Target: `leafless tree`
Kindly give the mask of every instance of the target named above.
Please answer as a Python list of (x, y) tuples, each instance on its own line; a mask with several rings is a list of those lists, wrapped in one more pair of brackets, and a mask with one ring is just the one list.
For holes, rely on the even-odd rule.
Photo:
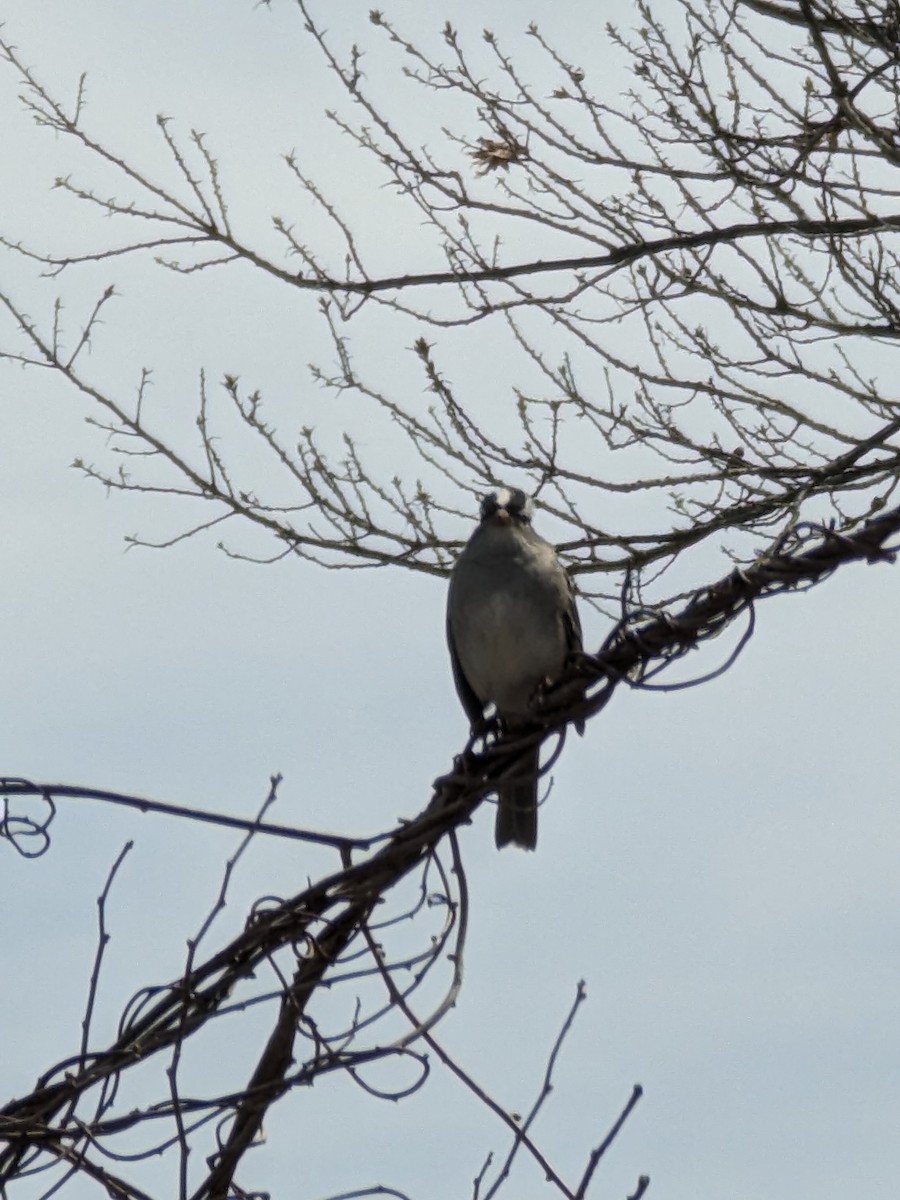
[[(433, 265), (416, 271), (398, 250), (390, 274), (379, 269), (384, 250), (361, 233), (354, 195), (326, 195), (300, 153), (283, 157), (303, 203), (328, 217), (331, 242), (311, 245), (288, 218), (276, 218), (264, 244), (250, 244), (235, 228), (213, 134), (181, 133), (173, 119), (157, 120), (181, 184), (165, 186), (123, 150), (95, 139), (83, 96), (63, 102), (9, 41), (2, 46), (32, 118), (83, 151), (85, 173), (56, 181), (72, 202), (109, 217), (107, 241), (86, 252), (37, 246), (9, 231), (3, 245), (64, 282), (81, 266), (130, 259), (182, 273), (252, 268), (317, 316), (331, 362), (312, 364), (312, 382), (354, 401), (338, 447), (324, 445), (303, 414), (233, 375), (201, 380), (192, 434), (176, 434), (155, 414), (146, 370), (131, 397), (111, 392), (95, 379), (85, 351), (101, 354), (117, 291), (109, 285), (73, 332), (62, 299), (48, 322), (34, 317), (4, 289), (3, 357), (59, 376), (84, 397), (108, 440), (108, 459), (81, 469), (111, 489), (182, 498), (203, 508), (173, 536), (134, 539), (160, 545), (222, 527), (255, 526), (269, 541), (260, 558), (299, 555), (327, 566), (388, 566), (446, 574), (477, 494), (499, 481), (527, 482), (557, 523), (561, 549), (585, 596), (616, 618), (606, 644), (580, 659), (515, 740), (493, 726), (472, 739), (416, 820), (377, 839), (340, 838), (249, 823), (247, 837), (269, 832), (334, 846), (336, 870), (292, 897), (260, 901), (239, 938), (202, 957), (203, 925), (179, 980), (137, 993), (112, 1047), (93, 1047), (89, 1003), (81, 1048), (0, 1115), (5, 1179), (50, 1168), (88, 1175), (114, 1196), (143, 1197), (112, 1147), (134, 1127), (164, 1129), (146, 1155), (172, 1152), (182, 1197), (246, 1195), (235, 1175), (271, 1104), (316, 1076), (392, 1056), (413, 1063), (417, 1088), (433, 1055), (478, 1087), (441, 1049), (433, 1031), (460, 988), (466, 918), (465, 877), (452, 832), (538, 738), (561, 746), (567, 724), (599, 714), (620, 686), (650, 687), (671, 663), (742, 615), (746, 642), (760, 597), (814, 585), (851, 560), (890, 561), (900, 519), (895, 493), (900, 465), (900, 406), (892, 394), (888, 358), (899, 328), (894, 171), (900, 161), (900, 12), (895, 3), (836, 5), (824, 0), (681, 0), (677, 8), (638, 2), (634, 30), (608, 29), (609, 42), (631, 65), (631, 88), (622, 96), (532, 25), (526, 33), (542, 64), (530, 77), (495, 35), (443, 28), (443, 55), (434, 57), (377, 10), (369, 18), (385, 42), (378, 63), (332, 44), (309, 4), (298, 0), (297, 14), (347, 101), (331, 120), (388, 185), (394, 228), (425, 228)], [(199, 1101), (179, 1086), (180, 1055), (191, 1038), (260, 1004), (273, 1013), (254, 1071), (228, 1094)], [(454, 355), (474, 336), (517, 354), (534, 388), (464, 395), (454, 379)], [(7, 779), (4, 834), (23, 851), (43, 848), (59, 787)], [(563, 1196), (584, 1197), (608, 1139), (590, 1153), (578, 1181), (563, 1180), (528, 1133), (483, 1093), (484, 1102), (513, 1129), (513, 1154), (530, 1154)], [(126, 1113), (117, 1106), (117, 1080), (154, 1056), (166, 1056), (167, 1096)], [(390, 479), (371, 464), (356, 432), (364, 421), (401, 441), (416, 470)], [(397, 356), (409, 345), (421, 378), (418, 390), (394, 385), (380, 355), (355, 346), (354, 331), (375, 328)], [(327, 1028), (315, 1005), (323, 988), (346, 983), (362, 997), (343, 1028)], [(215, 1123), (216, 1145), (204, 1172), (189, 1173), (189, 1152), (206, 1124)], [(382, 83), (400, 78), (419, 104), (391, 108)], [(436, 115), (424, 145), (408, 120), (413, 109)], [(477, 1179), (475, 1194), (494, 1194), (509, 1163)], [(412, 915), (423, 932), (417, 945), (392, 940)], [(389, 1038), (379, 1031), (400, 1013), (405, 1031)], [(248, 479), (261, 447), (270, 469)], [(36, 796), (47, 812), (17, 807)]]

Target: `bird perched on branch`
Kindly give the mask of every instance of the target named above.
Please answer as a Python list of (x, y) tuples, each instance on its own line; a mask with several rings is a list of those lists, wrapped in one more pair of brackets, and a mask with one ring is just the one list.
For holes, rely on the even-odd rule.
[[(456, 688), (473, 730), (482, 723), (491, 704), (509, 729), (529, 720), (532, 703), (540, 689), (561, 676), (567, 656), (582, 649), (582, 637), (572, 584), (553, 547), (538, 535), (531, 526), (533, 504), (522, 490), (502, 486), (482, 499), (480, 522), (452, 569), (447, 610), (447, 636)], [(526, 849), (536, 848), (539, 752), (536, 746), (519, 777), (499, 785), (495, 840), (498, 848), (511, 842)]]

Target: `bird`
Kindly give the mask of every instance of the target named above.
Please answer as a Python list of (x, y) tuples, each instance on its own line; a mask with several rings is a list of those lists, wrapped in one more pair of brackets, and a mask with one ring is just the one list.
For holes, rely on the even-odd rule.
[[(447, 603), (447, 638), (455, 686), (473, 732), (482, 725), (492, 704), (508, 729), (529, 721), (534, 698), (542, 688), (561, 676), (568, 656), (582, 650), (582, 634), (572, 583), (554, 548), (532, 528), (533, 501), (520, 488), (501, 486), (482, 498), (479, 523), (452, 568)], [(532, 851), (537, 845), (539, 749), (536, 745), (519, 778), (499, 784), (495, 839), (498, 849), (510, 843)]]

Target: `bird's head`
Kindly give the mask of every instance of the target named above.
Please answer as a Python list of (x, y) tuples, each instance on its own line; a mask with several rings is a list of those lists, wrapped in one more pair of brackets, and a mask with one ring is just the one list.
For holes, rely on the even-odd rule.
[(501, 526), (514, 524), (530, 525), (533, 511), (533, 502), (521, 489), (505, 487), (498, 488), (485, 496), (481, 503), (480, 512), (482, 525), (492, 524)]

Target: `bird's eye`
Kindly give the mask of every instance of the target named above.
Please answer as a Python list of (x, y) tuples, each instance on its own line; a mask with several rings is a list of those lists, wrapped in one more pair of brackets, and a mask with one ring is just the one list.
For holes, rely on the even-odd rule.
[(496, 493), (491, 493), (483, 498), (480, 507), (480, 516), (483, 521), (491, 517), (497, 512), (499, 507)]
[(524, 492), (519, 489), (515, 489), (511, 493), (507, 504), (507, 508), (511, 515), (518, 521), (526, 524), (530, 523), (532, 512), (530, 499)]

